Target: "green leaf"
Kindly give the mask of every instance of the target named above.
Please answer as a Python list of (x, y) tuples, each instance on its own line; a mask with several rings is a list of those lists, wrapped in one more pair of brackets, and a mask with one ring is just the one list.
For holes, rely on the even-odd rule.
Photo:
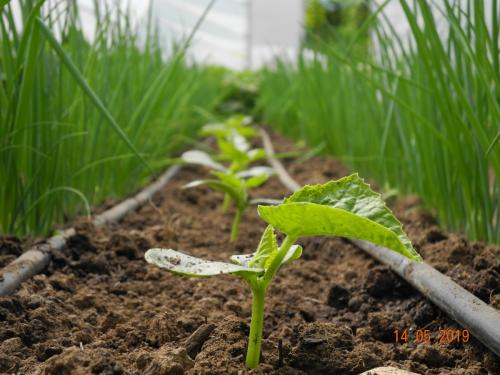
[(240, 180), (236, 175), (229, 173), (217, 172), (213, 172), (211, 173), (220, 179), (220, 180), (233, 187), (236, 189), (241, 189), (242, 187), (242, 180)]
[[(292, 261), (300, 258), (302, 254), (302, 247), (299, 245), (292, 245), (288, 250), (281, 262), (280, 265), (282, 266), (291, 262)], [(265, 269), (269, 268), (274, 259), (277, 255), (277, 252), (274, 252), (267, 258), (265, 263), (264, 266)]]
[(225, 120), (224, 125), (228, 128), (235, 130), (237, 133), (246, 138), (251, 138), (256, 137), (257, 133), (255, 129), (249, 126), (253, 121), (252, 117), (241, 114), (237, 114), (232, 116)]
[(205, 125), (200, 129), (199, 134), (200, 136), (204, 137), (213, 136), (218, 138), (222, 138), (227, 136), (231, 130), (225, 124), (221, 123), (210, 123)]
[[(237, 264), (247, 267), (255, 267), (267, 269), (274, 259), (278, 252), (278, 249), (273, 227), (269, 225), (264, 232), (256, 252), (252, 254), (235, 255), (231, 256), (231, 261)], [(286, 264), (301, 257), (302, 251), (302, 247), (298, 245), (292, 245), (283, 259), (281, 265)]]
[(245, 184), (247, 188), (255, 188), (262, 185), (264, 183), (268, 180), (269, 176), (267, 175), (259, 175), (261, 176), (256, 176), (252, 177), (245, 181)]
[(227, 140), (223, 139), (218, 139), (217, 142), (219, 148), (223, 155), (227, 156), (228, 157), (234, 161), (239, 161), (243, 159), (248, 159), (248, 158), (245, 152), (241, 152), (233, 143)]
[(240, 181), (238, 186), (242, 187), (243, 185), (247, 188), (251, 189), (259, 186), (266, 182), (270, 175), (274, 174), (274, 169), (269, 167), (263, 166), (257, 166), (251, 168), (247, 170), (242, 171), (235, 174), (234, 177)]
[(243, 209), (247, 206), (247, 196), (244, 192), (225, 182), (216, 180), (196, 180), (189, 183), (182, 187), (186, 189), (200, 186), (205, 184), (209, 185), (213, 189), (226, 193), (233, 199), (235, 203), (238, 208)]
[(247, 167), (250, 163), (265, 158), (265, 151), (262, 149), (249, 149), (250, 147), (244, 138), (239, 135), (235, 135), (225, 139), (218, 139), (218, 146), (223, 155), (232, 161), (232, 169), (235, 171), (239, 171)]
[(194, 257), (181, 252), (170, 249), (153, 248), (148, 250), (145, 254), (145, 258), (147, 262), (174, 273), (190, 277), (203, 277), (214, 276), (224, 274), (230, 274), (246, 278), (262, 274), (265, 271), (261, 268), (252, 268), (234, 264), (216, 261), (210, 261)]
[(257, 149), (253, 149), (248, 152), (248, 156), (252, 162), (255, 161), (263, 159), (266, 157), (266, 154), (264, 149), (259, 148)]
[(186, 163), (195, 164), (205, 166), (216, 170), (223, 171), (227, 171), (227, 169), (221, 164), (212, 159), (210, 155), (204, 151), (196, 150), (190, 150), (183, 153), (181, 157)]
[(258, 213), (267, 222), (286, 234), (294, 237), (328, 235), (354, 238), (369, 241), (378, 245), (386, 247), (417, 261), (421, 261), (421, 257), (413, 248), (410, 241), (404, 232), (401, 224), (387, 207), (378, 193), (372, 191), (368, 185), (356, 174), (321, 185), (312, 185), (304, 187), (286, 199), (283, 204), (276, 206), (258, 206)]
[(240, 129), (252, 129), (247, 127), (247, 125), (250, 125), (253, 121), (252, 117), (247, 115), (241, 114), (236, 114), (232, 116), (225, 120), (225, 125), (233, 128)]
[(248, 139), (253, 138), (257, 135), (257, 131), (255, 129), (248, 126), (243, 126), (239, 128), (238, 129), (239, 134), (243, 136)]
[(152, 168), (149, 164), (139, 152), (108, 110), (99, 97), (90, 86), (84, 76), (70, 58), (61, 45), (54, 36), (50, 30), (38, 16), (36, 21), (48, 42), (60, 58), (77, 83), (86, 95), (101, 113), (110, 125), (111, 127), (127, 146), (148, 169), (152, 172)]
[(236, 132), (240, 135), (248, 139), (254, 137), (258, 134), (255, 129), (245, 125), (245, 124), (240, 121), (237, 123), (229, 120), (224, 123), (210, 123), (203, 126), (199, 132), (199, 135), (204, 137), (213, 136), (217, 138), (225, 138), (229, 136), (234, 132)]
[(256, 252), (255, 254), (249, 263), (249, 266), (256, 267), (263, 267), (270, 256), (278, 251), (274, 230), (272, 226), (268, 225), (262, 236)]

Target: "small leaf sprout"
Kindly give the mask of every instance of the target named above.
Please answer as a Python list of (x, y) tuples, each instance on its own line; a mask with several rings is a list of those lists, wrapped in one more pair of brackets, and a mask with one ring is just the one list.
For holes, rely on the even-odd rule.
[(233, 202), (235, 206), (235, 216), (232, 224), (230, 238), (232, 242), (237, 239), (240, 221), (244, 211), (251, 203), (249, 191), (262, 185), (274, 172), (272, 168), (265, 166), (257, 166), (249, 167), (252, 163), (265, 157), (265, 152), (261, 149), (251, 149), (247, 138), (255, 137), (257, 133), (252, 127), (248, 126), (251, 121), (248, 117), (236, 116), (228, 119), (225, 123), (209, 124), (202, 128), (200, 134), (206, 136), (212, 136), (216, 138), (220, 154), (216, 156), (219, 160), (230, 160), (230, 165), (227, 167), (217, 161), (206, 152), (199, 150), (191, 150), (183, 153), (182, 158), (185, 163), (201, 165), (210, 169), (213, 178), (193, 181), (183, 187), (190, 188), (207, 185), (214, 189), (224, 193), (223, 211), (227, 210), (229, 203)]

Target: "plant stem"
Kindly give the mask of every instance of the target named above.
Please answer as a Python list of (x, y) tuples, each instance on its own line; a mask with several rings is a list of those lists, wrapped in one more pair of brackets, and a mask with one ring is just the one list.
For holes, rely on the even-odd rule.
[(224, 198), (222, 206), (222, 211), (224, 214), (227, 210), (229, 206), (230, 202), (230, 198), (229, 194), (225, 193), (224, 196)]
[(234, 241), (236, 240), (238, 236), (238, 232), (243, 210), (237, 208), (236, 211), (236, 212), (232, 225), (231, 232), (230, 241)]
[(259, 278), (250, 283), (252, 290), (253, 299), (252, 302), (252, 314), (246, 362), (246, 366), (249, 368), (255, 368), (259, 365), (261, 348), (264, 313), (265, 297), (268, 285), (279, 268), (283, 259), (294, 242), (295, 238), (287, 236), (283, 242), (277, 255), (262, 278)]
[(296, 238), (289, 236), (287, 236), (283, 242), (276, 256), (268, 268), (266, 272), (263, 277), (263, 282), (266, 289), (275, 274), (279, 268), (283, 259), (294, 242), (295, 242)]
[(253, 298), (252, 303), (252, 313), (248, 346), (246, 361), (246, 366), (249, 368), (254, 368), (258, 367), (260, 361), (261, 347), (263, 327), (264, 313), (265, 297), (266, 291), (260, 282), (252, 285), (252, 294)]

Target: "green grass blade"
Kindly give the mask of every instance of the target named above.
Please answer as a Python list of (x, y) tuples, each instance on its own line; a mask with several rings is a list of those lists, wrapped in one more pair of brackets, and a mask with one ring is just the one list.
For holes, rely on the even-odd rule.
[(74, 64), (59, 43), (53, 36), (51, 31), (40, 18), (37, 18), (37, 23), (40, 27), (44, 35), (59, 56), (66, 67), (70, 72), (75, 80), (84, 92), (94, 104), (96, 107), (106, 119), (116, 133), (127, 145), (137, 158), (141, 160), (146, 167), (152, 172), (152, 169), (149, 164), (138, 151), (121, 128), (96, 94), (89, 85), (82, 74)]

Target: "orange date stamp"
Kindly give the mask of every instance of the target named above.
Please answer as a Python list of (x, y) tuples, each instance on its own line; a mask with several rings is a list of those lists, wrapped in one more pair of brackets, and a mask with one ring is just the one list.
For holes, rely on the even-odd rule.
[(393, 331), (395, 343), (405, 343), (412, 342), (418, 344), (423, 343), (432, 344), (437, 343), (445, 345), (450, 344), (468, 343), (471, 337), (468, 330), (464, 329), (439, 329), (435, 331), (427, 329), (407, 329), (409, 328), (399, 329), (397, 328)]

